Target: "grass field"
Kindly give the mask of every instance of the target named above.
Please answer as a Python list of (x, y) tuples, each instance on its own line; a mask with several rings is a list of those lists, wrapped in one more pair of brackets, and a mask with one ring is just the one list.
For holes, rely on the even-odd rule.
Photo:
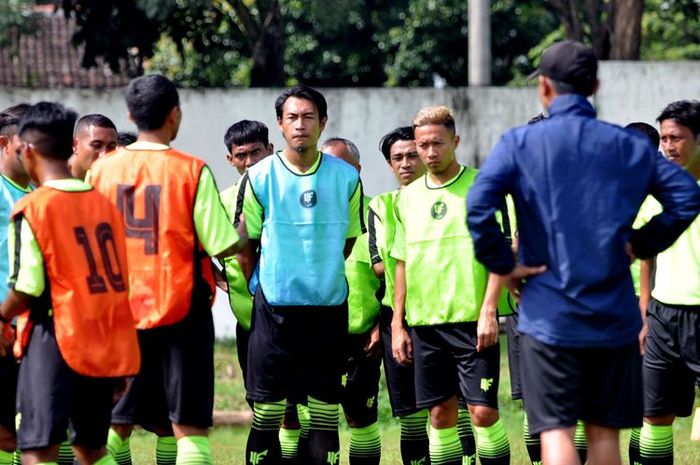
[[(247, 408), (240, 372), (236, 358), (234, 341), (217, 342), (215, 361), (217, 379), (215, 408), (222, 410), (235, 410)], [(500, 410), (511, 442), (512, 465), (526, 465), (530, 463), (523, 443), (521, 431), (523, 415), (520, 403), (510, 400), (510, 380), (508, 374), (505, 343), (502, 339), (501, 380), (499, 391)], [(211, 431), (211, 439), (214, 462), (221, 465), (244, 465), (245, 446), (248, 432), (248, 427), (218, 427)], [(391, 416), (385, 386), (381, 385), (379, 403), (382, 440), (382, 465), (400, 465), (399, 440), (399, 431), (398, 424)], [(691, 465), (700, 464), (700, 443), (689, 440), (691, 418), (677, 420), (674, 425), (675, 457), (675, 465)], [(142, 431), (136, 431), (132, 439), (132, 453), (135, 464), (154, 465), (155, 436)], [(347, 427), (343, 424), (340, 435), (344, 454), (340, 464), (348, 464), (347, 453), (349, 438)], [(621, 446), (623, 450), (623, 462), (627, 463), (626, 454), (628, 431), (621, 434)]]

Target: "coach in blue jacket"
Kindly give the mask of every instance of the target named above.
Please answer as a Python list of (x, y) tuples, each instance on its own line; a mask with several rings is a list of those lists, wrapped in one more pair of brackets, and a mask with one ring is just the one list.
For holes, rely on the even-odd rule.
[[(640, 356), (638, 337), (642, 324), (628, 265), (633, 257), (648, 258), (670, 246), (700, 211), (700, 190), (688, 173), (661, 157), (647, 139), (596, 119), (596, 112), (586, 98), (597, 90), (597, 60), (592, 50), (577, 42), (567, 41), (554, 44), (544, 53), (537, 71), (539, 96), (550, 117), (539, 124), (517, 128), (505, 133), (483, 166), (468, 198), (468, 225), (475, 244), (476, 256), (489, 270), (502, 276), (505, 284), (520, 298), (521, 363), (524, 404), (533, 434), (541, 433), (543, 462), (550, 464), (575, 464), (579, 461), (573, 442), (574, 427), (579, 417), (586, 423), (589, 464), (619, 464), (618, 429), (641, 425), (642, 410)], [(519, 254), (517, 263), (499, 228), (494, 215), (507, 193), (513, 196), (518, 224)], [(632, 223), (647, 193), (658, 199), (665, 209), (640, 230), (632, 230)]]

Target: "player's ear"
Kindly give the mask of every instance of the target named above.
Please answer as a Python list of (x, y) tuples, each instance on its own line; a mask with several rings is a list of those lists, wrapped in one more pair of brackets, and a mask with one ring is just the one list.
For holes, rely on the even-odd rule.
[(328, 119), (327, 116), (320, 120), (320, 131), (322, 132), (324, 130)]
[(72, 147), (73, 153), (76, 153), (78, 144), (78, 139), (74, 137), (72, 140)]
[(266, 148), (269, 155), (274, 153), (274, 145), (271, 143), (269, 143)]
[(458, 147), (461, 139), (460, 139), (459, 135), (455, 135), (454, 138), (454, 142), (455, 150)]
[(6, 135), (0, 135), (0, 149), (4, 149), (8, 146), (10, 141), (8, 136)]
[(129, 113), (128, 111), (127, 116), (129, 121), (135, 124), (135, 122), (133, 117), (130, 111)]

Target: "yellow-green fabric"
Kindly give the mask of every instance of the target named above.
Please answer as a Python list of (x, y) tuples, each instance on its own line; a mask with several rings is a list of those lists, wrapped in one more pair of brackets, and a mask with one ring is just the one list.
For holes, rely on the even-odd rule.
[[(644, 226), (656, 213), (660, 212), (662, 207), (655, 198), (651, 196), (647, 196), (642, 204), (633, 224), (633, 229), (638, 229)], [(630, 268), (636, 296), (640, 296), (640, 283), (641, 261), (637, 259), (631, 264)]]
[[(514, 240), (517, 229), (517, 225), (515, 209), (512, 198), (509, 194), (506, 198), (506, 207), (509, 223), (509, 228), (505, 228), (503, 221), (503, 216), (500, 211), (496, 214), (498, 222), (501, 224), (504, 234), (510, 234), (509, 241), (512, 245), (512, 240)], [(508, 316), (513, 314), (516, 310), (517, 304), (511, 296), (507, 288), (504, 288), (502, 292), (498, 305), (498, 316)]]
[[(11, 224), (8, 230), (8, 250), (10, 275), (9, 280), (10, 287), (19, 292), (35, 297), (41, 296), (45, 289), (46, 281), (43, 256), (35, 236), (28, 222), (22, 217), (20, 225), (19, 237), (17, 237), (15, 227)], [(73, 192), (89, 191), (93, 188), (81, 180), (69, 178), (48, 181), (43, 184), (45, 186), (64, 191)], [(16, 263), (16, 245), (18, 240), (20, 241), (18, 272), (14, 274)]]
[[(380, 303), (377, 299), (376, 294), (380, 287), (380, 281), (374, 273), (371, 262), (368, 243), (368, 233), (364, 233), (357, 238), (350, 254), (345, 262), (345, 271), (349, 289), (348, 300), (349, 334), (362, 334), (370, 330), (374, 325), (379, 313)], [(365, 195), (363, 204), (365, 217), (368, 211), (371, 198)]]
[(240, 238), (227, 213), (222, 204), (214, 178), (209, 168), (205, 166), (201, 172), (196, 194), (193, 210), (193, 215), (195, 230), (200, 243), (209, 256), (216, 256), (238, 242)]
[[(235, 255), (231, 257), (226, 257), (223, 261), (223, 272), (228, 285), (228, 294), (230, 307), (236, 319), (243, 329), (249, 332), (251, 325), (253, 303), (252, 296), (249, 291), (247, 282), (245, 278)], [(238, 182), (221, 192), (220, 197), (222, 202), (231, 222), (233, 222), (236, 208), (236, 202), (239, 190), (240, 182)]]
[[(678, 305), (700, 305), (700, 215), (693, 222), (669, 248), (657, 255), (656, 260), (654, 286), (651, 294), (653, 298), (665, 304)], [(649, 221), (652, 217), (661, 212), (662, 206), (655, 200), (644, 203), (642, 215), (645, 221)]]
[(377, 196), (370, 201), (369, 207), (374, 217), (373, 221), (368, 221), (368, 234), (373, 235), (373, 243), (376, 245), (378, 257), (371, 257), (374, 262), (381, 261), (384, 265), (384, 271), (385, 291), (381, 303), (385, 306), (393, 308), (394, 304), (393, 300), (394, 294), (394, 277), (397, 260), (390, 256), (390, 252), (394, 242), (396, 226), (396, 221), (394, 209), (394, 204), (399, 191), (386, 192)]
[(441, 186), (429, 186), (427, 174), (399, 191), (395, 206), (396, 222), (396, 233), (391, 253), (392, 257), (405, 262), (407, 294), (405, 304), (406, 321), (411, 326), (418, 326), (477, 321), (485, 292), (488, 274), (486, 268), (474, 258), (473, 242), (466, 226), (466, 196), (477, 174), (477, 170), (461, 166), (456, 176)]

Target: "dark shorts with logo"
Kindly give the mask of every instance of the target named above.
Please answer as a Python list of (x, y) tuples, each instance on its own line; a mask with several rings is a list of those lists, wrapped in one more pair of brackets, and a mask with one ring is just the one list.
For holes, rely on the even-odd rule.
[(269, 305), (259, 285), (254, 300), (248, 359), (248, 369), (246, 383), (249, 399), (258, 402), (275, 402), (288, 398), (300, 404), (306, 395), (327, 403), (340, 403), (342, 390), (341, 379), (345, 364), (345, 343), (348, 332), (348, 311), (346, 302), (336, 306), (275, 306)]
[(522, 400), (522, 387), (520, 370), (520, 334), (517, 328), (518, 324), (518, 312), (506, 317), (506, 330), (507, 340), (508, 360), (511, 388), (511, 398), (514, 400)]
[(41, 323), (36, 323), (32, 329), (29, 342), (20, 366), (17, 390), (17, 410), (20, 416), (19, 428), (17, 432), (17, 446), (22, 451), (45, 448), (65, 441), (70, 426), (70, 443), (92, 449), (98, 449), (106, 444), (114, 395), (118, 380), (114, 378), (96, 378), (80, 375), (71, 369), (61, 356), (54, 333), (53, 320), (48, 320)]
[(114, 408), (111, 421), (116, 424), (138, 424), (147, 429), (159, 428), (168, 430), (173, 422), (178, 424), (205, 428), (212, 426), (214, 391), (214, 329), (208, 290), (201, 290), (193, 295), (193, 303), (187, 316), (176, 324), (138, 331), (141, 354), (141, 369), (139, 374), (132, 379), (127, 391)]
[(644, 415), (649, 417), (671, 414), (681, 417), (685, 417), (691, 414), (695, 396), (695, 386), (697, 378), (700, 374), (700, 306), (674, 306), (665, 304), (652, 299), (649, 304), (647, 312), (648, 332), (645, 354), (643, 360), (644, 402)]
[(0, 358), (0, 426), (10, 432), (15, 433), (16, 402), (16, 398), (18, 374), (19, 366), (10, 349), (5, 356)]
[(499, 382), (500, 362), (500, 350), (499, 343), (480, 352), (476, 351), (477, 337), (477, 322), (468, 322), (429, 326), (421, 326), (410, 328), (415, 369), (416, 405), (420, 408), (429, 408), (445, 401), (461, 392), (464, 401), (470, 405), (478, 405), (498, 408), (497, 394)]
[(381, 355), (377, 354), (372, 358), (368, 357), (364, 349), (369, 338), (370, 332), (362, 334), (349, 334), (346, 346), (346, 370), (343, 376), (343, 382), (344, 386), (341, 404), (347, 417), (358, 427), (365, 427), (377, 421), (378, 417), (378, 407), (377, 403), (378, 397), (380, 375)]
[(380, 324), (381, 340), (383, 347), (383, 357), (385, 376), (392, 412), (394, 416), (405, 416), (416, 412), (420, 409), (416, 406), (415, 383), (415, 369), (413, 364), (407, 365), (401, 365), (394, 359), (391, 344), (391, 322), (393, 315), (393, 311), (390, 307), (382, 306), (380, 310)]
[(571, 427), (580, 419), (587, 423), (615, 428), (629, 428), (641, 425), (642, 410), (641, 360), (638, 343), (616, 348), (565, 348), (544, 344), (525, 334), (520, 335), (520, 357), (524, 405), (528, 418), (530, 433), (535, 434), (548, 430)]

